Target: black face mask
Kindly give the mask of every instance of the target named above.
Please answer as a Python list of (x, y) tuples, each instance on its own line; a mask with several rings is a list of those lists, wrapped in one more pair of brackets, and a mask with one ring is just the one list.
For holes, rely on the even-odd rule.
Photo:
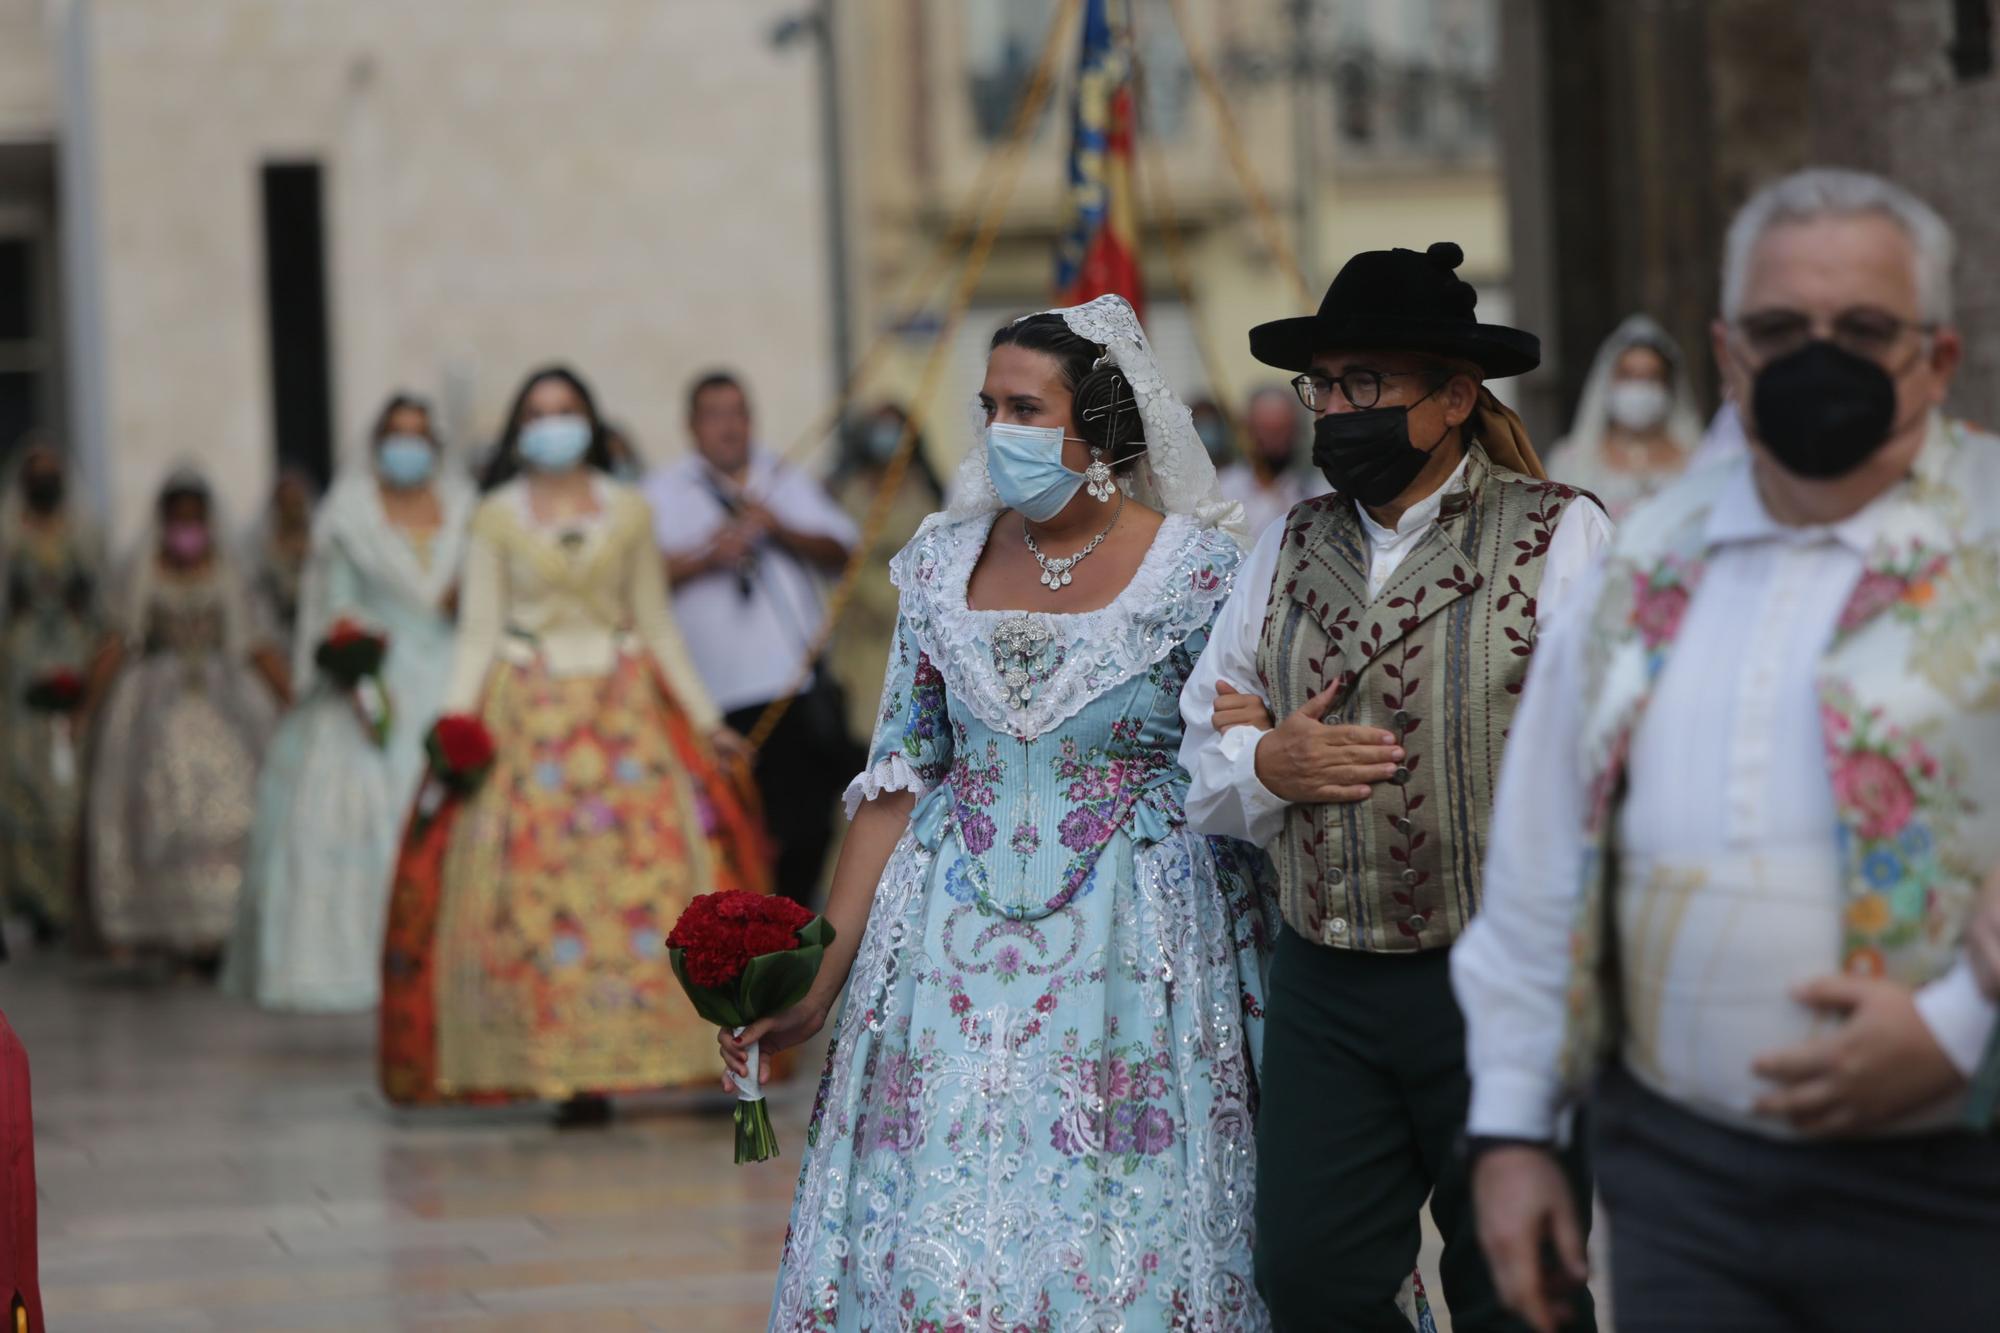
[(36, 513), (46, 515), (52, 513), (61, 506), (64, 496), (64, 479), (60, 474), (42, 473), (24, 477), (22, 481), (23, 496), (28, 507)]
[[(1430, 452), (1413, 447), (1408, 434), (1408, 406), (1401, 405), (1327, 414), (1315, 422), (1312, 460), (1334, 489), (1369, 508), (1389, 504), (1411, 484), (1430, 459)], [(1433, 450), (1445, 438), (1442, 433), (1432, 445)]]
[(1758, 439), (1786, 470), (1802, 478), (1826, 480), (1850, 474), (1882, 447), (1893, 431), (1897, 389), (1890, 373), (1872, 360), (1852, 354), (1828, 340), (1816, 340), (1765, 365), (1754, 377), (1752, 408)]

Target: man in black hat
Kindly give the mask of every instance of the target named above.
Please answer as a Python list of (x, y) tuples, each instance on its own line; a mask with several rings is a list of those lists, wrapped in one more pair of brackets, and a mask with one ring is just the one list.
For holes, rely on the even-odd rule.
[[(1457, 1331), (1523, 1328), (1500, 1304), (1476, 1240), (1462, 1132), (1468, 1100), (1464, 1024), (1451, 990), (1447, 952), (1480, 904), (1480, 870), (1503, 743), (1542, 619), (1608, 542), (1610, 522), (1588, 496), (1546, 480), (1520, 422), (1483, 384), (1536, 367), (1540, 346), (1533, 334), (1477, 321), (1474, 289), (1457, 276), (1458, 245), (1357, 254), (1333, 282), (1317, 315), (1262, 324), (1249, 334), (1256, 358), (1286, 370), (1315, 423), (1314, 458), (1335, 493), (1302, 504), (1260, 536), (1183, 696), (1192, 824), (1266, 846), (1278, 871), (1284, 927), (1272, 962), (1260, 1078), (1257, 1280), (1279, 1330), (1407, 1329), (1396, 1295), (1416, 1261), (1425, 1197), (1445, 1242), (1440, 1274)], [(1571, 1267), (1570, 1327), (1593, 1327), (1579, 1234), (1550, 1260)], [(1578, 1161), (1571, 1174), (1587, 1218), (1587, 1184)]]

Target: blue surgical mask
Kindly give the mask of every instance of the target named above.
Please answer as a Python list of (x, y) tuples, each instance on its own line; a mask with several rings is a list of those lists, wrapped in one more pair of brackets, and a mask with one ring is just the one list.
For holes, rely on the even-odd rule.
[(1084, 484), (1086, 477), (1062, 464), (1063, 430), (1052, 427), (1035, 427), (996, 422), (987, 427), (987, 472), (1002, 503), (1032, 521), (1045, 522), (1061, 512)]
[(543, 472), (563, 472), (575, 467), (583, 460), (593, 440), (594, 432), (590, 422), (581, 415), (567, 414), (539, 418), (524, 425), (519, 432), (518, 445), (520, 456), (531, 469)]
[(377, 449), (376, 465), (379, 476), (393, 488), (408, 489), (419, 487), (431, 480), (436, 470), (436, 452), (430, 441), (422, 435), (397, 434), (384, 437)]

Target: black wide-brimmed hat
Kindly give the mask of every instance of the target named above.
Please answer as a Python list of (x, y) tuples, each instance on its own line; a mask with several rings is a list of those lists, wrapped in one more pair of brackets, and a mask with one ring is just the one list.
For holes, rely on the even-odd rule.
[(1522, 374), (1540, 365), (1539, 338), (1525, 331), (1475, 320), (1476, 290), (1454, 272), (1463, 261), (1463, 252), (1455, 242), (1437, 242), (1422, 253), (1404, 248), (1358, 253), (1345, 264), (1329, 288), (1316, 315), (1282, 319), (1254, 327), (1249, 334), (1251, 354), (1266, 365), (1301, 372), (1309, 370), (1314, 353), (1332, 349), (1366, 349), (1426, 353), (1472, 362), (1490, 379)]

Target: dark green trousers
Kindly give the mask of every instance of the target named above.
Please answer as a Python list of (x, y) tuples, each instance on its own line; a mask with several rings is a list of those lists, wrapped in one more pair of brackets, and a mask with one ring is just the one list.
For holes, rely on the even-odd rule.
[[(1323, 948), (1286, 928), (1279, 939), (1270, 976), (1257, 1134), (1256, 1279), (1279, 1333), (1408, 1333), (1394, 1298), (1418, 1259), (1425, 1197), (1444, 1243), (1440, 1277), (1455, 1333), (1519, 1332), (1527, 1327), (1501, 1308), (1478, 1242), (1466, 1175), (1458, 1149), (1469, 1098), (1463, 1019), (1450, 989), (1447, 951), (1386, 955)], [(1568, 1160), (1581, 1217), (1588, 1221), (1591, 1192), (1580, 1160)], [(1572, 1330), (1594, 1330), (1594, 1312), (1585, 1292)]]

